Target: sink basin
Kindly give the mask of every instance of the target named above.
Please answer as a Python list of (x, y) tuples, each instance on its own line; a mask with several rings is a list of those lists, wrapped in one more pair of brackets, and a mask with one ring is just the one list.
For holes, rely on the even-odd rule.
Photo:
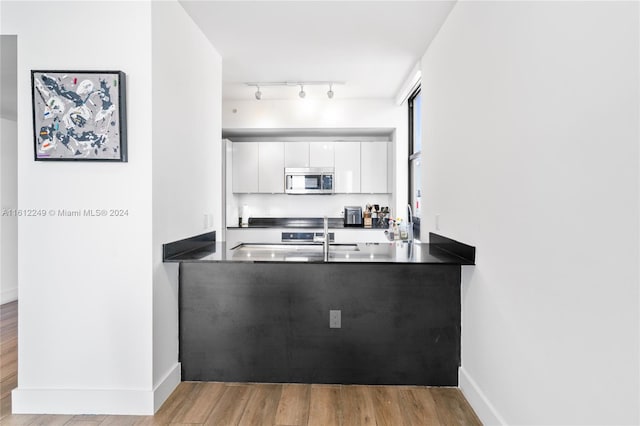
[[(242, 243), (231, 250), (240, 250), (247, 251), (245, 250), (266, 251), (288, 251), (292, 252), (309, 251), (318, 251), (322, 252), (323, 248), (322, 243), (295, 244), (287, 243)], [(328, 251), (359, 251), (358, 244), (335, 244), (331, 243)]]
[(357, 244), (330, 244), (329, 251), (332, 252), (343, 252), (347, 251), (351, 252), (355, 251), (359, 251), (359, 249)]
[[(265, 244), (259, 243), (243, 243), (231, 249), (233, 258), (240, 260), (263, 261), (323, 261), (323, 247), (322, 243), (293, 244), (289, 243), (269, 243)], [(354, 252), (359, 251), (358, 244), (331, 244), (329, 248), (329, 252)]]

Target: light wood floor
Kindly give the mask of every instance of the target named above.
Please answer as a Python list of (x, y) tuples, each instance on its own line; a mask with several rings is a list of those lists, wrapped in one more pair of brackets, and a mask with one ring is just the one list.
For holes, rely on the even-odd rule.
[(328, 426), (335, 425), (352, 426), (365, 425), (390, 426), (413, 425), (481, 425), (480, 421), (458, 389), (409, 386), (380, 386), (228, 383), (210, 382), (182, 382), (154, 416), (34, 415), (11, 415), (11, 390), (17, 386), (17, 301), (0, 306), (0, 425), (72, 425), (76, 426), (115, 425), (257, 425), (283, 426), (306, 425)]

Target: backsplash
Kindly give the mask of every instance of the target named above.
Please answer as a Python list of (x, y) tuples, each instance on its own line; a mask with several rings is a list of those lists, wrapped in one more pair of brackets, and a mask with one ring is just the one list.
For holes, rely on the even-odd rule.
[(382, 206), (390, 206), (392, 197), (388, 194), (349, 194), (315, 195), (264, 194), (263, 194), (234, 194), (230, 199), (227, 205), (227, 226), (236, 226), (244, 205), (248, 206), (249, 217), (321, 217), (325, 216), (332, 217), (342, 217), (344, 206), (364, 206), (368, 204), (378, 204)]

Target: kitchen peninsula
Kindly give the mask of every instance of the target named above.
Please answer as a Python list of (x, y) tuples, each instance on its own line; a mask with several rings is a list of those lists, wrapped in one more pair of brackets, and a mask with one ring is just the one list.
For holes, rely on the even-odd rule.
[(164, 245), (165, 262), (180, 262), (180, 357), (183, 380), (260, 382), (382, 384), (457, 386), (460, 361), (460, 297), (461, 265), (474, 265), (476, 248), (431, 233), (429, 244), (393, 242), (383, 243), (331, 244), (327, 262), (315, 245), (264, 245), (215, 242), (215, 232)]

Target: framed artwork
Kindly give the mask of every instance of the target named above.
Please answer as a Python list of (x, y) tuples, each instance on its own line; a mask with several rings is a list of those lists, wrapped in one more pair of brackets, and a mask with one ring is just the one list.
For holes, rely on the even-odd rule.
[(49, 71), (31, 70), (33, 106), (34, 140), (34, 156), (36, 161), (106, 161), (127, 162), (126, 112), (126, 84), (124, 71)]

